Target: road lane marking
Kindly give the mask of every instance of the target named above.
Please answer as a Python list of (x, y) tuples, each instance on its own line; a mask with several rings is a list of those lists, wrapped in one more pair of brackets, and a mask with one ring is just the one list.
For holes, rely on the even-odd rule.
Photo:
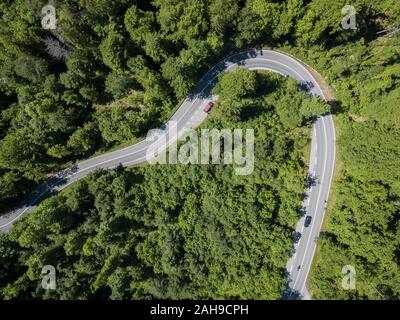
[[(327, 194), (325, 200), (326, 201), (329, 197), (331, 183), (333, 175), (334, 166), (332, 166), (331, 174), (330, 177), (331, 177), (330, 182), (328, 185)], [(311, 261), (310, 266), (307, 271), (305, 279), (307, 280), (309, 273), (311, 268), (312, 260)], [(322, 222), (323, 224), (323, 219), (324, 215), (325, 214), (323, 214), (321, 219), (320, 218), (319, 230), (321, 230)], [(312, 257), (314, 257), (315, 252), (316, 248), (316, 244), (313, 245), (313, 250)], [(303, 290), (306, 284), (306, 281), (305, 281), (301, 289), (302, 290)], [(331, 124), (333, 124), (332, 118), (331, 118), (332, 116), (330, 115)], [(324, 205), (323, 212), (324, 213), (325, 211), (326, 205), (325, 207)], [(325, 135), (326, 137), (326, 131), (324, 131)], [(335, 143), (334, 145), (334, 152), (335, 150)], [(335, 153), (332, 155), (334, 155), (333, 160), (335, 156)], [(326, 119), (325, 117), (324, 119)], [(325, 126), (324, 127), (325, 129)], [(327, 155), (326, 156), (327, 158)]]
[[(327, 152), (328, 154), (327, 145), (328, 141), (327, 138), (325, 124), (323, 120), (324, 119), (321, 119), (324, 136), (325, 145), (326, 149), (323, 166), (321, 181), (324, 181), (325, 171), (327, 159)], [(312, 237), (313, 231), (316, 224), (314, 219), (311, 224), (311, 230), (308, 234), (306, 245), (303, 257), (300, 264), (302, 266), (307, 255), (306, 254), (309, 247), (310, 240)], [(322, 184), (319, 189), (318, 196), (314, 212), (318, 212), (318, 210), (321, 194), (323, 191)], [(299, 279), (300, 273), (301, 272), (299, 272), (294, 283), (293, 288), (294, 289)], [(305, 286), (305, 281), (304, 283), (299, 291), (300, 292), (302, 291)], [(309, 269), (311, 267), (311, 263), (310, 263), (310, 267), (306, 268), (307, 272), (307, 276), (308, 275)], [(312, 216), (316, 216), (315, 214)]]

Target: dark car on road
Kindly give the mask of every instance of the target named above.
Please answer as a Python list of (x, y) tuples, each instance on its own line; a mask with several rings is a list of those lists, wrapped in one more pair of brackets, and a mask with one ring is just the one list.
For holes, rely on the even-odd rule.
[(306, 216), (304, 226), (307, 227), (311, 224), (312, 218), (311, 216)]

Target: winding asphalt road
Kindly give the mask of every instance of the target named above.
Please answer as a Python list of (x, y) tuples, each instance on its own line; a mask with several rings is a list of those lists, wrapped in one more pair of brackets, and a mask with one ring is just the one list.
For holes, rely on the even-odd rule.
[[(296, 231), (301, 233), (301, 238), (294, 246), (294, 253), (287, 263), (287, 289), (284, 294), (284, 298), (303, 299), (311, 298), (306, 287), (306, 282), (316, 248), (315, 240), (319, 235), (329, 194), (333, 173), (335, 158), (335, 132), (331, 113), (315, 119), (313, 130), (309, 169), (309, 176), (314, 178), (310, 187), (306, 190), (304, 200), (302, 205), (306, 214), (300, 218), (296, 226)], [(251, 49), (228, 57), (218, 63), (204, 75), (193, 92), (180, 106), (169, 120), (176, 121), (178, 135), (166, 140), (166, 147), (175, 141), (188, 129), (196, 127), (203, 122), (207, 115), (203, 110), (204, 104), (212, 98), (211, 91), (216, 84), (218, 75), (222, 72), (233, 70), (239, 66), (254, 70), (267, 70), (295, 78), (311, 95), (324, 97), (323, 93), (317, 82), (311, 74), (301, 63), (289, 56), (275, 51)], [(71, 168), (64, 170), (41, 185), (16, 208), (11, 212), (0, 217), (0, 231), (7, 232), (19, 218), (32, 211), (46, 198), (54, 194), (98, 168), (114, 168), (120, 165), (129, 166), (146, 162), (146, 152), (153, 142), (150, 138), (125, 148), (86, 160), (78, 163)], [(311, 216), (312, 220), (308, 228), (304, 226), (305, 215)]]

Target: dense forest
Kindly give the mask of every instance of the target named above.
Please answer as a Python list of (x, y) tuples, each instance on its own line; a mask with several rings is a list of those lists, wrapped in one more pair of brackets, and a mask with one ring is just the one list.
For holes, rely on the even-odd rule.
[[(150, 1), (68, 0), (64, 1), (0, 0), (0, 213), (5, 212), (50, 174), (78, 160), (141, 139), (149, 129), (162, 123), (195, 85), (205, 71), (226, 54), (254, 46), (278, 47), (306, 61), (325, 77), (336, 94), (335, 119), (338, 131), (338, 170), (327, 220), (311, 278), (311, 287), (315, 298), (400, 298), (399, 206), (400, 99), (400, 39), (390, 31), (400, 27), (400, 5), (397, 0), (353, 0), (358, 28), (344, 30), (341, 25), (345, 0), (245, 0), (156, 0)], [(207, 125), (249, 125), (257, 127), (261, 145), (254, 175), (246, 178), (232, 177), (224, 166), (153, 166), (130, 171), (99, 172), (45, 203), (39, 210), (17, 225), (10, 235), (1, 236), (1, 265), (0, 281), (3, 297), (41, 297), (44, 293), (37, 290), (38, 266), (48, 260), (56, 260), (66, 282), (54, 297), (87, 297), (205, 297), (278, 298), (283, 280), (282, 270), (290, 245), (290, 233), (294, 223), (305, 171), (300, 150), (306, 146), (306, 134), (294, 129), (304, 124), (308, 115), (299, 113), (304, 98), (291, 83), (270, 76), (242, 74), (266, 85), (275, 92), (250, 87), (244, 96), (235, 96), (228, 87), (234, 78), (218, 89), (232, 95), (229, 107), (222, 99)], [(344, 290), (340, 287), (342, 266), (352, 264), (357, 271), (357, 290)], [(56, 29), (43, 29), (41, 10), (48, 3), (56, 7)], [(235, 249), (230, 257), (226, 252), (226, 247)], [(164, 204), (167, 191), (172, 197)], [(182, 220), (190, 212), (192, 219)], [(316, 102), (316, 112), (323, 106)], [(244, 116), (243, 124), (236, 122)]]
[[(327, 104), (316, 99), (311, 103), (306, 93), (300, 92), (296, 81), (279, 76), (239, 69), (223, 76), (217, 89), (221, 99), (203, 128), (251, 128), (255, 130), (255, 167), (252, 175), (236, 176), (231, 165), (153, 165), (127, 170), (120, 168), (109, 172), (99, 171), (76, 183), (58, 196), (46, 200), (40, 208), (15, 226), (9, 234), (0, 236), (1, 267), (0, 292), (3, 298), (51, 298), (70, 299), (101, 298), (124, 299), (163, 298), (207, 298), (280, 299), (285, 284), (284, 279), (285, 266), (292, 243), (293, 226), (300, 216), (298, 212), (306, 181), (305, 161), (308, 148), (312, 115), (324, 113), (328, 110)], [(53, 264), (57, 271), (57, 290), (44, 291), (41, 287), (41, 267)], [(243, 89), (238, 94), (237, 86)]]

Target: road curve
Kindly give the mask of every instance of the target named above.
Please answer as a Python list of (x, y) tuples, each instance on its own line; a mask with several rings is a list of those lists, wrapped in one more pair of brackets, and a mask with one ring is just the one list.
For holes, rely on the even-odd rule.
[[(286, 267), (287, 271), (287, 286), (283, 298), (306, 299), (310, 297), (306, 287), (306, 282), (316, 248), (315, 240), (319, 235), (329, 194), (333, 173), (335, 158), (335, 133), (332, 115), (327, 114), (314, 120), (309, 167), (309, 175), (315, 178), (313, 184), (306, 190), (303, 205), (306, 214), (300, 218), (296, 226), (296, 231), (301, 233), (301, 238), (294, 246), (294, 254), (290, 257)], [(307, 89), (311, 95), (325, 97), (315, 78), (300, 62), (285, 54), (274, 51), (250, 49), (230, 56), (220, 61), (204, 75), (188, 98), (183, 102), (170, 119), (177, 123), (178, 138), (188, 129), (198, 126), (208, 116), (202, 110), (205, 102), (211, 98), (211, 90), (216, 85), (219, 73), (233, 70), (239, 66), (254, 70), (267, 70), (289, 76), (302, 83)], [(24, 199), (20, 205), (12, 211), (0, 217), (0, 231), (7, 232), (17, 220), (25, 214), (32, 211), (46, 198), (54, 194), (98, 168), (110, 169), (120, 165), (128, 166), (142, 163), (146, 161), (146, 151), (153, 142), (148, 140), (144, 140), (134, 145), (77, 163), (74, 167), (63, 170), (38, 187), (34, 192)], [(304, 226), (305, 215), (311, 216), (312, 220), (308, 228)], [(167, 146), (175, 141), (167, 139)]]

